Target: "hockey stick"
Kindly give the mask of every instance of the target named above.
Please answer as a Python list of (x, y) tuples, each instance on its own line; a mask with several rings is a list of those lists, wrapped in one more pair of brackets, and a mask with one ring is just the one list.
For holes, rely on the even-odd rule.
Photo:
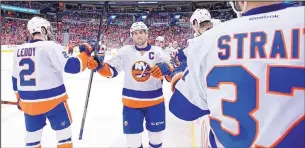
[(1, 104), (13, 105), (17, 105), (17, 102), (6, 101), (2, 101), (1, 99)]
[[(84, 128), (86, 116), (89, 100), (90, 94), (92, 83), (94, 71), (93, 69), (90, 74), (90, 76), (87, 92), (85, 104), (84, 109), (82, 120), (79, 136), (79, 140), (83, 140), (82, 139)], [(108, 1), (105, 1), (104, 4), (102, 14), (100, 18), (98, 35), (97, 38), (97, 42), (95, 43), (94, 56), (98, 55), (97, 54), (97, 51), (99, 47), (99, 43), (102, 32), (102, 27), (103, 19), (106, 7), (108, 3)]]

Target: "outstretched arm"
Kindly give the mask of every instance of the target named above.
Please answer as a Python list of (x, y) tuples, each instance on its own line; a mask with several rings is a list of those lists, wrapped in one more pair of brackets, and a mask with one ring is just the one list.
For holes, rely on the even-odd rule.
[(117, 76), (119, 72), (123, 70), (124, 64), (123, 60), (124, 54), (125, 53), (123, 49), (120, 49), (118, 53), (111, 58), (111, 59), (106, 62), (104, 61), (105, 59), (105, 52), (103, 51), (98, 51), (100, 52), (96, 55), (98, 56), (88, 58), (88, 69), (96, 71), (101, 75), (108, 78), (112, 78)]
[(49, 60), (50, 59), (53, 66), (60, 71), (67, 72), (65, 73), (75, 74), (83, 71), (86, 69), (87, 65), (88, 58), (89, 58), (93, 50), (91, 46), (87, 43), (84, 43), (79, 46), (80, 52), (80, 53), (78, 56), (74, 57), (69, 57), (67, 53), (64, 51), (62, 46), (58, 44), (54, 44), (54, 47), (52, 51), (47, 51), (48, 55)]

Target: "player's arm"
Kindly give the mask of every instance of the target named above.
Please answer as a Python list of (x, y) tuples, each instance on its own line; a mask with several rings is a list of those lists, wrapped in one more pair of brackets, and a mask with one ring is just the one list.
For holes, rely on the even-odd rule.
[[(183, 120), (190, 121), (192, 121), (210, 113), (208, 109), (207, 104), (204, 93), (203, 93), (200, 84), (199, 86), (200, 81), (198, 81), (190, 74), (188, 70), (185, 70), (185, 71), (182, 75), (181, 72), (177, 73), (176, 74), (173, 78), (172, 84), (173, 84), (174, 91), (169, 103), (169, 110), (177, 117)], [(173, 80), (177, 79), (177, 81)]]
[(15, 54), (15, 49), (14, 51), (13, 58), (12, 71), (13, 69), (12, 74), (12, 82), (13, 90), (15, 94), (17, 99), (18, 99), (20, 98), (18, 93), (17, 84), (17, 64)]
[(101, 75), (108, 78), (112, 78), (117, 76), (119, 72), (123, 69), (123, 58), (124, 50), (122, 50), (120, 49), (118, 53), (112, 57), (109, 61), (105, 62), (104, 63), (105, 56), (105, 52), (103, 51), (99, 52), (96, 57), (90, 57), (88, 60), (88, 69), (96, 71)]
[(171, 78), (170, 75), (171, 75), (174, 68), (170, 63), (170, 58), (166, 53), (166, 52), (162, 50), (158, 53), (157, 53), (155, 58), (157, 58), (158, 63), (157, 63), (151, 68), (150, 72), (152, 77), (159, 79), (162, 79), (164, 76), (166, 80), (170, 82)]
[(65, 51), (64, 51), (62, 46), (58, 44), (54, 44), (54, 46), (53, 50), (48, 52), (48, 57), (55, 68), (61, 71), (63, 71), (67, 73), (74, 74), (84, 71), (86, 69), (87, 65), (88, 58), (89, 58), (91, 54), (93, 49), (92, 49), (91, 45), (87, 44), (88, 43), (84, 43), (79, 46), (80, 52), (80, 53), (78, 56), (74, 57), (69, 57)]
[(12, 82), (13, 90), (15, 94), (17, 101), (17, 106), (20, 111), (21, 109), (19, 105), (20, 97), (18, 92), (17, 81), (17, 75), (18, 77), (17, 72), (17, 64), (15, 54), (16, 56), (15, 49), (14, 52), (13, 57), (13, 61), (12, 70), (13, 68), (12, 77)]
[(187, 58), (184, 52), (184, 49), (183, 49), (179, 51), (177, 55), (177, 59), (179, 63), (183, 61), (187, 61)]

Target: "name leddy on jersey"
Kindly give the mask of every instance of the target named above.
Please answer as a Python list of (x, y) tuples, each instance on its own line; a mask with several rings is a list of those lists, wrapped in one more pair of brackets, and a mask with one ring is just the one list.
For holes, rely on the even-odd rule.
[(17, 57), (22, 57), (31, 56), (35, 56), (35, 53), (36, 47), (31, 47), (29, 48), (22, 48), (17, 50)]

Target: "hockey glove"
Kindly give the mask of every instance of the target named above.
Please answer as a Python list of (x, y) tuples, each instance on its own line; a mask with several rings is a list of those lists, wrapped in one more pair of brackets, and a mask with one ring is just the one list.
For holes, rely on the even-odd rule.
[(20, 99), (18, 99), (17, 103), (17, 107), (21, 112), (22, 110), (20, 106)]
[(171, 89), (173, 93), (175, 89), (175, 86), (179, 80), (183, 77), (183, 73), (187, 67), (187, 63), (185, 61), (181, 61), (183, 62), (180, 62), (180, 66), (175, 68), (174, 69), (171, 75)]
[(172, 57), (170, 60), (170, 61), (174, 68), (175, 67), (179, 67), (180, 65), (180, 63), (177, 56), (176, 57)]
[(183, 73), (187, 66), (187, 63), (184, 61), (183, 61), (179, 63), (179, 67), (175, 67), (172, 73), (171, 74), (172, 79), (177, 73), (181, 73), (182, 72)]
[(89, 57), (88, 60), (88, 66), (87, 64), (88, 69), (96, 71), (98, 71), (102, 69), (104, 64), (105, 53), (104, 51), (100, 51), (95, 57)]
[(20, 98), (19, 93), (15, 93), (17, 101), (17, 108), (22, 111), (22, 110), (20, 106)]
[(166, 63), (159, 63), (155, 64), (151, 69), (150, 72), (152, 77), (158, 78), (162, 78), (162, 76), (164, 76), (171, 75), (173, 68), (170, 64)]
[(93, 51), (93, 49), (91, 45), (87, 43), (83, 43), (79, 46), (79, 50), (81, 54), (82, 53), (85, 52), (89, 57)]

